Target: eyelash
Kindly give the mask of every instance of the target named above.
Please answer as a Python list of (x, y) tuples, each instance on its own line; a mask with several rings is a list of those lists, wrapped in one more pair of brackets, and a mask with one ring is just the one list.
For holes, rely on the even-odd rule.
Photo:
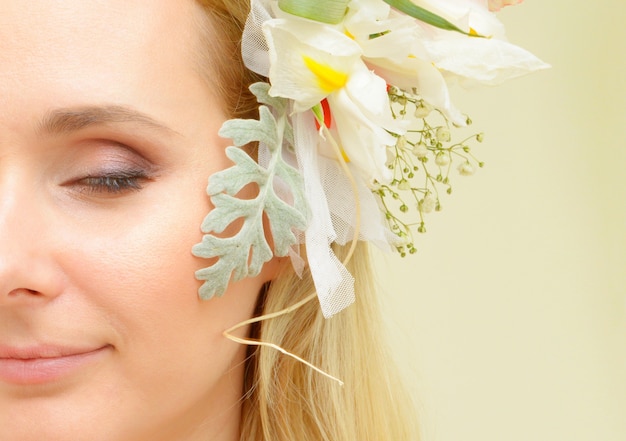
[(148, 178), (145, 172), (137, 170), (130, 170), (128, 171), (122, 171), (107, 173), (97, 176), (90, 175), (80, 179), (77, 183), (82, 186), (85, 191), (89, 193), (99, 193), (120, 194), (133, 191), (140, 191), (143, 187), (142, 182)]

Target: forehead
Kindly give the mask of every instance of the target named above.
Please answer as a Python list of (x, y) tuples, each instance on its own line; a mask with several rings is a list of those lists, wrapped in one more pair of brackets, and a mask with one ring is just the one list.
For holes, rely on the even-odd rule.
[(32, 56), (41, 57), (47, 55), (49, 59), (61, 58), (68, 62), (75, 62), (87, 58), (93, 61), (107, 62), (101, 55), (118, 58), (128, 52), (136, 56), (140, 50), (146, 55), (171, 54), (171, 49), (178, 51), (186, 47), (197, 37), (194, 19), (200, 9), (191, 0), (65, 0), (61, 2), (50, 0), (31, 0), (27, 2), (12, 0), (0, 0), (0, 33), (3, 49), (0, 55), (4, 61), (13, 61), (17, 51), (24, 51), (20, 59), (25, 60)]
[(0, 99), (11, 108), (13, 114), (25, 105), (35, 103), (45, 106), (68, 106), (102, 101), (118, 103), (144, 101), (154, 105), (165, 105), (181, 90), (200, 87), (201, 82), (196, 67), (199, 41), (198, 20), (201, 10), (193, 0), (30, 0), (26, 2), (15, 0), (0, 0)]

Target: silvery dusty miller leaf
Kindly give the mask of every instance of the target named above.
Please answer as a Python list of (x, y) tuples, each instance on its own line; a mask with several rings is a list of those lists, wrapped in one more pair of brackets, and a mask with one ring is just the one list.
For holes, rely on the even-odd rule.
[[(260, 120), (233, 119), (225, 122), (219, 135), (233, 139), (235, 146), (226, 148), (226, 154), (236, 165), (210, 176), (207, 191), (215, 207), (204, 219), (202, 230), (205, 234), (201, 243), (193, 246), (193, 255), (206, 258), (217, 258), (217, 263), (196, 272), (196, 278), (205, 281), (200, 290), (200, 297), (204, 299), (222, 295), (225, 291), (231, 278), (236, 281), (245, 277), (258, 275), (264, 265), (273, 255), (285, 256), (291, 246), (298, 243), (293, 230), (305, 230), (307, 207), (304, 197), (303, 182), (299, 172), (284, 161), (281, 154), (283, 143), (290, 141), (290, 128), (287, 122), (287, 107), (283, 100), (267, 96), (267, 87), (256, 84), (250, 88), (259, 97), (259, 101), (274, 107), (277, 119), (265, 104), (259, 108)], [(267, 168), (262, 167), (241, 148), (252, 142), (262, 142), (268, 147), (271, 157)], [(288, 185), (293, 197), (293, 206), (284, 201), (274, 191), (274, 180), (277, 176)], [(253, 199), (242, 199), (236, 196), (242, 189), (251, 184), (258, 186), (258, 194)], [(267, 242), (263, 221), (263, 212), (267, 215), (274, 244), (274, 253)], [(236, 233), (225, 237), (216, 235), (226, 232), (229, 226), (239, 219), (244, 223)]]

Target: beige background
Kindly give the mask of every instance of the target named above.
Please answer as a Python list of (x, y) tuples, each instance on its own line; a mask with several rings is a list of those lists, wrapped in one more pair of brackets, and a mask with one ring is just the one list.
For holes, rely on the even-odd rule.
[(475, 130), (486, 132), (486, 140), (476, 151), (488, 166), (471, 178), (457, 177), (454, 194), (444, 199), (444, 210), (428, 217), (429, 232), (419, 237), (419, 255), (405, 259), (386, 257), (379, 261), (387, 294), (383, 299), (393, 318), (389, 323), (394, 347), (415, 397), (426, 441), (625, 441), (626, 437), (626, 131), (626, 3), (622, 0), (589, 1), (527, 0), (523, 5), (503, 10), (499, 16), (507, 26), (508, 38), (552, 64), (553, 68), (491, 89), (454, 93), (456, 105), (473, 117)]

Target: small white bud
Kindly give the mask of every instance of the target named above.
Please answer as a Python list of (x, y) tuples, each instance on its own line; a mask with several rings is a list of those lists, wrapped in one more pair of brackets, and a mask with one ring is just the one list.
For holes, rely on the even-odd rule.
[(442, 142), (446, 142), (450, 141), (451, 137), (451, 133), (447, 127), (439, 127), (436, 132), (436, 136), (438, 141)]
[(427, 156), (429, 152), (426, 144), (422, 142), (419, 142), (413, 147), (412, 152), (415, 156), (421, 159)]
[(435, 158), (435, 162), (438, 166), (443, 167), (444, 167), (450, 164), (450, 157), (449, 153), (443, 151), (438, 153), (437, 154)]
[(397, 247), (403, 247), (407, 246), (410, 242), (410, 241), (409, 237), (405, 234), (401, 233), (394, 235), (393, 241), (393, 245)]
[(430, 113), (432, 109), (431, 107), (426, 104), (422, 102), (417, 106), (416, 107), (415, 112), (414, 114), (416, 118), (423, 118), (427, 117)]
[(465, 163), (460, 164), (458, 168), (459, 173), (463, 176), (470, 176), (474, 174), (475, 170), (471, 163), (467, 162), (463, 162)]
[(396, 147), (401, 150), (405, 150), (407, 145), (407, 141), (405, 136), (399, 136), (397, 139), (396, 143)]
[(410, 190), (411, 188), (411, 186), (408, 180), (404, 179), (398, 184), (398, 189), (401, 190)]
[(422, 200), (419, 201), (418, 207), (421, 212), (425, 213), (429, 213), (433, 211), (436, 207), (437, 203), (437, 198), (431, 193), (427, 193)]
[(369, 183), (369, 187), (371, 191), (376, 192), (380, 191), (382, 189), (382, 185), (377, 181), (373, 181)]

